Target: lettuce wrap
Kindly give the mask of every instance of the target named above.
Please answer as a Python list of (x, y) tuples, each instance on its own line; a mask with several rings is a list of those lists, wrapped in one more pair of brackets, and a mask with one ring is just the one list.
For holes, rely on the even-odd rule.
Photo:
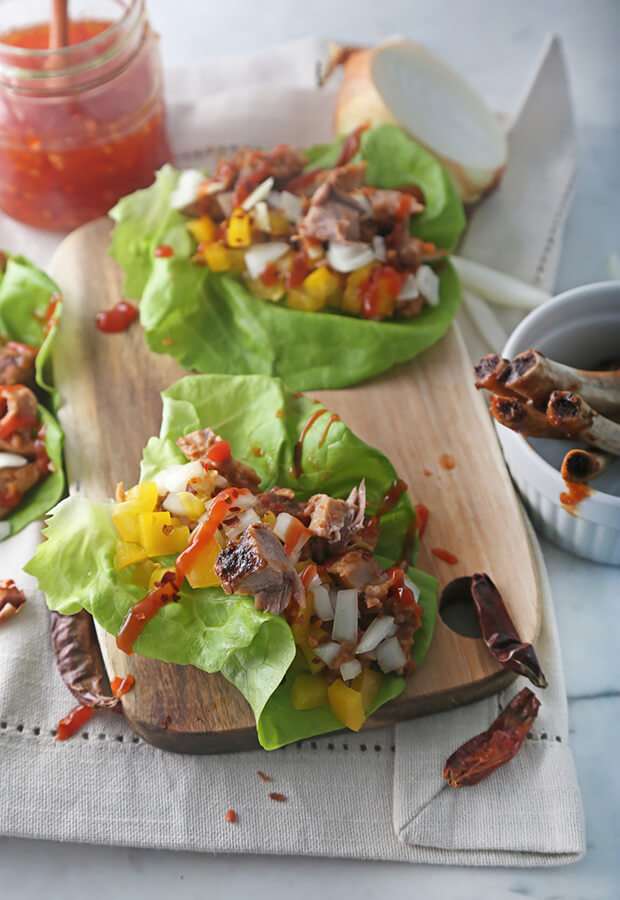
[[(184, 378), (163, 393), (163, 419), (159, 438), (150, 438), (141, 462), (141, 481), (148, 481), (165, 466), (187, 461), (174, 440), (208, 425), (230, 444), (233, 457), (254, 467), (261, 479), (261, 491), (276, 485), (293, 488), (302, 500), (320, 491), (342, 498), (365, 477), (371, 513), (397, 477), (394, 468), (384, 455), (359, 439), (341, 422), (333, 423), (323, 444), (318, 446), (324, 428), (311, 428), (303, 445), (302, 471), (298, 479), (291, 475), (296, 441), (307, 418), (320, 407), (287, 391), (280, 380), (262, 376), (197, 375)], [(267, 749), (343, 727), (327, 706), (301, 711), (293, 708), (288, 683), (299, 667), (291, 628), (283, 617), (255, 610), (252, 596), (226, 595), (220, 587), (191, 589), (185, 581), (178, 602), (166, 604), (144, 628), (134, 645), (137, 654), (170, 662), (193, 665), (208, 672), (221, 672), (244, 695), (255, 715), (260, 743)], [(118, 571), (115, 552), (117, 534), (111, 518), (112, 505), (75, 497), (65, 500), (52, 511), (45, 530), (46, 539), (24, 570), (36, 577), (51, 609), (71, 615), (84, 608), (112, 635), (117, 633), (130, 607), (144, 596), (144, 590), (132, 582), (133, 565)], [(377, 556), (383, 566), (391, 565), (399, 557), (405, 532), (414, 512), (406, 493), (382, 520)], [(411, 567), (408, 574), (421, 590), (422, 628), (416, 633), (413, 656), (421, 663), (432, 637), (436, 613), (436, 581)], [(404, 678), (384, 674), (372, 710), (398, 695), (404, 689)], [(175, 557), (165, 557), (160, 563), (171, 566)], [(258, 446), (263, 454), (257, 456), (251, 451)]]
[[(181, 173), (168, 165), (159, 172), (153, 186), (123, 198), (109, 214), (115, 221), (110, 252), (124, 270), (124, 295), (141, 299), (140, 316), (148, 346), (157, 353), (170, 353), (185, 369), (216, 373), (257, 373), (280, 376), (292, 391), (344, 387), (358, 383), (424, 351), (444, 335), (456, 313), (461, 298), (458, 276), (446, 260), (438, 268), (440, 303), (435, 307), (427, 305), (413, 318), (372, 321), (326, 308), (310, 313), (260, 299), (249, 290), (240, 278), (226, 273), (214, 273), (191, 262), (197, 243), (185, 227), (188, 218), (170, 207), (170, 199)], [(425, 210), (415, 217), (412, 234), (446, 249), (454, 249), (465, 225), (463, 206), (439, 161), (394, 126), (383, 125), (362, 133), (359, 153), (352, 160), (368, 162), (366, 184), (384, 189), (416, 183), (425, 195)], [(309, 168), (335, 165), (342, 141), (308, 150)], [(154, 249), (164, 243), (175, 251), (172, 257), (154, 258)]]

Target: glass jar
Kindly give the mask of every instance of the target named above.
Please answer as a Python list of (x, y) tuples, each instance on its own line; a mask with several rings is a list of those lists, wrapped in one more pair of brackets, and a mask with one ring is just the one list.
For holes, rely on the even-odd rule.
[[(69, 27), (69, 46), (48, 50), (49, 24), (15, 24), (6, 29), (6, 12), (17, 4), (0, 0), (0, 19), (3, 31), (0, 35), (0, 209), (15, 219), (44, 229), (68, 230), (106, 213), (121, 196), (152, 183), (155, 171), (171, 158), (167, 137), (158, 38), (150, 28), (143, 0), (104, 0), (88, 3), (89, 18), (72, 18)], [(22, 23), (29, 3), (19, 0), (19, 15)], [(70, 5), (74, 16), (77, 5), (75, 1)], [(93, 8), (99, 15), (91, 19)]]

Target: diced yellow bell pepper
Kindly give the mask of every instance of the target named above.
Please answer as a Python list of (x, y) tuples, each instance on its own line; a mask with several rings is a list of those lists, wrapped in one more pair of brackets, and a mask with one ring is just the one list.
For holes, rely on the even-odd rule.
[(347, 286), (358, 287), (364, 283), (370, 275), (373, 270), (378, 267), (378, 263), (372, 262), (351, 272), (347, 277)]
[(271, 527), (275, 526), (276, 518), (275, 514), (271, 512), (266, 512), (262, 517), (262, 522), (266, 524)]
[(326, 301), (322, 297), (310, 295), (302, 288), (289, 288), (286, 297), (286, 304), (290, 307), (298, 310), (310, 312), (319, 310), (326, 305)]
[(114, 506), (112, 518), (124, 542), (136, 543), (140, 542), (138, 517), (141, 513), (154, 511), (158, 496), (156, 483), (152, 482), (145, 482), (131, 488), (126, 495), (126, 500)]
[(186, 227), (194, 237), (198, 243), (209, 243), (215, 240), (218, 230), (218, 226), (209, 215), (204, 215), (199, 218), (186, 223)]
[(296, 617), (291, 624), (291, 628), (295, 643), (299, 646), (307, 642), (313, 608), (313, 595), (309, 590), (306, 594), (306, 606), (304, 610), (299, 610)]
[(145, 593), (149, 588), (149, 584), (151, 575), (156, 565), (150, 559), (145, 559), (143, 562), (137, 563), (131, 577), (132, 582), (145, 590)]
[(236, 208), (230, 216), (227, 232), (227, 241), (230, 247), (248, 247), (251, 242), (251, 220), (249, 214), (240, 208)]
[(144, 549), (138, 543), (128, 542), (121, 540), (116, 540), (116, 563), (119, 571), (132, 564), (141, 562), (147, 559), (147, 555)]
[(310, 273), (305, 279), (302, 284), (302, 289), (311, 296), (316, 298), (322, 300), (324, 304), (328, 303), (331, 297), (338, 297), (341, 293), (341, 285), (339, 277), (326, 266), (321, 265)]
[(198, 558), (194, 566), (186, 575), (187, 580), (192, 588), (198, 588), (216, 586), (220, 586), (220, 581), (214, 570), (214, 564), (220, 552), (220, 548), (216, 541), (212, 540)]
[(273, 284), (267, 285), (259, 278), (245, 278), (246, 284), (251, 292), (262, 299), (277, 302), (284, 296), (285, 292), (284, 282), (279, 279)]
[(315, 655), (315, 651), (309, 647), (304, 643), (299, 646), (300, 651), (302, 652), (310, 672), (314, 674), (320, 672), (326, 665)]
[(190, 519), (197, 521), (205, 512), (205, 507), (204, 503), (200, 498), (188, 491), (184, 491), (177, 494), (178, 499), (182, 506), (186, 516)]
[(356, 678), (351, 681), (350, 687), (361, 693), (364, 710), (368, 711), (377, 693), (382, 677), (381, 673), (366, 667)]
[(189, 528), (185, 526), (174, 526), (169, 512), (163, 510), (162, 512), (142, 513), (138, 515), (139, 533), (139, 542), (144, 548), (148, 556), (161, 556), (177, 553), (186, 548), (189, 538)]
[(202, 253), (206, 261), (208, 267), (214, 272), (222, 272), (230, 270), (232, 262), (229, 249), (222, 242), (214, 242), (205, 245), (202, 249)]
[(284, 236), (289, 234), (290, 230), (290, 224), (284, 215), (274, 210), (269, 210), (269, 218), (272, 236)]
[(303, 674), (296, 677), (291, 687), (291, 697), (294, 708), (298, 710), (312, 709), (327, 704), (328, 700), (328, 692), (326, 683), (324, 679), (321, 675), (309, 675)]
[(330, 707), (335, 717), (347, 727), (354, 731), (359, 731), (366, 718), (361, 693), (345, 685), (344, 681), (339, 678), (330, 685), (327, 690)]
[(131, 501), (139, 512), (151, 512), (155, 509), (158, 498), (158, 491), (157, 484), (152, 481), (147, 482), (142, 482), (129, 489), (126, 493), (126, 502)]
[(162, 578), (165, 574), (169, 572), (175, 574), (175, 568), (167, 568), (158, 566), (152, 570), (149, 581), (148, 588), (149, 592), (155, 588), (157, 582), (160, 582)]
[(362, 310), (362, 298), (359, 293), (358, 288), (367, 280), (373, 269), (377, 267), (377, 263), (371, 263), (358, 269), (348, 275), (346, 280), (346, 284), (343, 295), (341, 308), (345, 311), (358, 316)]

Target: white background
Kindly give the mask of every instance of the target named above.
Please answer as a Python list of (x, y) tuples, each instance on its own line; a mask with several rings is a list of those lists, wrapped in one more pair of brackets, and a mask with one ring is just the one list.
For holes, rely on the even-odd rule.
[[(620, 896), (617, 815), (620, 797), (618, 747), (620, 736), (619, 570), (585, 563), (545, 544), (544, 549), (552, 584), (568, 686), (572, 741), (586, 812), (589, 851), (582, 862), (555, 870), (484, 870), (309, 859), (210, 856), (201, 854), (124, 850), (0, 838), (0, 897), (108, 898), (149, 896), (149, 900), (174, 897), (251, 897), (278, 900), (285, 897), (354, 898), (396, 897), (461, 898), (532, 896), (539, 898), (615, 898)], [(556, 289), (561, 290), (606, 277), (606, 258), (612, 249), (620, 250), (620, 3), (615, 0), (445, 0), (311, 0), (227, 0), (207, 3), (196, 0), (149, 0), (151, 20), (162, 36), (164, 65), (243, 51), (314, 33), (353, 43), (371, 42), (384, 35), (400, 33), (428, 44), (468, 75), (496, 108), (511, 109), (515, 104), (547, 32), (554, 31), (564, 38), (578, 125), (581, 157), (577, 193), (568, 221)], [(527, 816), (525, 808), (506, 813)]]

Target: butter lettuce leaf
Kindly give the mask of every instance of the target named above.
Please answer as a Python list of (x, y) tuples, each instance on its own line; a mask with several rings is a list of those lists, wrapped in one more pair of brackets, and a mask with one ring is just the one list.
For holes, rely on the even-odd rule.
[[(247, 288), (241, 278), (227, 273), (213, 273), (190, 262), (197, 245), (184, 226), (185, 218), (169, 206), (180, 173), (166, 165), (152, 186), (122, 199), (110, 214), (115, 221), (110, 252), (125, 272), (124, 292), (127, 297), (141, 297), (140, 316), (148, 345), (154, 352), (171, 354), (185, 369), (209, 373), (244, 374), (258, 373), (281, 377), (292, 391), (344, 387), (358, 383), (424, 351), (444, 336), (459, 307), (460, 293), (459, 279), (448, 262), (439, 265), (440, 301), (436, 308), (426, 305), (420, 315), (407, 319), (376, 322), (326, 309), (309, 313), (260, 299)], [(465, 224), (462, 205), (446, 173), (436, 159), (397, 128), (386, 124), (363, 133), (358, 157), (368, 161), (367, 183), (385, 188), (414, 183), (420, 186), (425, 196), (426, 210), (416, 219), (413, 234), (451, 250), (456, 244)], [(339, 143), (309, 150), (310, 166), (335, 164)], [(175, 256), (156, 259), (153, 252), (157, 244), (169, 244)]]
[[(397, 475), (387, 457), (357, 438), (342, 422), (333, 422), (323, 444), (319, 446), (328, 416), (320, 415), (303, 443), (302, 471), (298, 479), (291, 474), (295, 445), (305, 421), (321, 407), (286, 390), (281, 381), (262, 376), (197, 375), (185, 377), (162, 394), (163, 412), (160, 436), (149, 439), (141, 465), (141, 480), (148, 480), (163, 467), (186, 459), (174, 442), (177, 437), (208, 425), (230, 442), (233, 455), (257, 469), (263, 490), (274, 486), (293, 487), (302, 499), (320, 491), (342, 498), (365, 477), (371, 511), (375, 509)], [(178, 602), (165, 605), (147, 625), (135, 644), (136, 653), (165, 661), (196, 666), (208, 672), (219, 671), (241, 691), (252, 708), (258, 724), (259, 739), (267, 749), (342, 726), (325, 710), (290, 713), (288, 687), (284, 680), (295, 659), (296, 650), (290, 628), (283, 618), (254, 610), (252, 597), (227, 596), (220, 588), (192, 589), (185, 583)], [(64, 501), (52, 512), (45, 531), (46, 539), (24, 570), (35, 576), (51, 608), (70, 615), (85, 607), (106, 631), (116, 634), (128, 610), (145, 592), (132, 582), (133, 566), (118, 572), (115, 557), (116, 532), (111, 519), (112, 505), (75, 497)], [(414, 512), (409, 498), (403, 494), (394, 509), (383, 518), (379, 550), (382, 566), (392, 564), (400, 555), (403, 536)], [(435, 580), (426, 575), (410, 570), (423, 592), (423, 627), (416, 642), (416, 659), (426, 653), (435, 622)], [(402, 690), (402, 678), (384, 677), (376, 703), (386, 702)]]

